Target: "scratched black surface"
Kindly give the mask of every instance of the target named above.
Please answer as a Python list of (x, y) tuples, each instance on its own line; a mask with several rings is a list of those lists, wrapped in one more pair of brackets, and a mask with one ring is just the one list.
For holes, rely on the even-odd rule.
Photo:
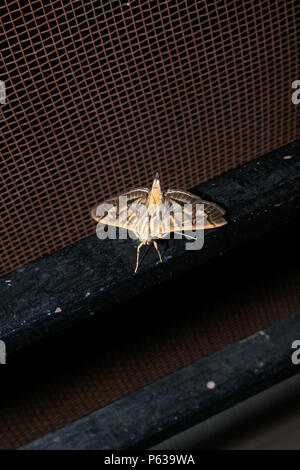
[[(291, 345), (295, 338), (295, 332), (300, 330), (300, 313), (296, 313), (271, 326), (171, 374), (125, 397), (23, 447), (28, 450), (105, 450), (147, 448), (176, 433), (193, 425), (278, 382), (299, 372), (299, 366), (295, 366), (291, 360)], [(213, 382), (215, 386), (211, 388), (207, 387), (208, 382)]]
[[(4, 276), (0, 280), (0, 338), (5, 340), (9, 354), (93, 315), (100, 315), (106, 307), (111, 307), (175, 276), (230, 251), (236, 247), (290, 221), (299, 214), (300, 202), (300, 140), (284, 147), (196, 187), (192, 191), (207, 199), (218, 203), (226, 209), (227, 225), (219, 229), (206, 231), (204, 247), (201, 251), (184, 251), (184, 240), (171, 240), (161, 243), (161, 249), (164, 260), (162, 264), (158, 263), (157, 255), (154, 249), (148, 250), (137, 274), (132, 274), (135, 263), (137, 241), (131, 240), (110, 240), (100, 241), (95, 235)], [(293, 158), (284, 159), (285, 155)]]

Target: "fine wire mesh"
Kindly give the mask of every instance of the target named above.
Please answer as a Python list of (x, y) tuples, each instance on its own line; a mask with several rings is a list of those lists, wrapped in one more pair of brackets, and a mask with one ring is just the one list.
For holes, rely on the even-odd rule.
[(245, 0), (241, 2), (220, 0), (192, 1), (82, 0), (42, 2), (35, 0), (23, 3), (5, 0), (2, 11), (3, 37), (1, 79), (5, 81), (7, 97), (6, 104), (1, 105), (2, 154), (1, 159), (1, 273), (5, 273), (94, 233), (95, 227), (90, 218), (90, 207), (96, 202), (131, 187), (150, 184), (155, 171), (159, 170), (163, 184), (188, 188), (290, 142), (299, 136), (299, 122), (296, 118), (297, 107), (291, 103), (292, 83), (297, 77), (299, 56), (297, 51), (296, 24), (298, 14), (295, 0)]

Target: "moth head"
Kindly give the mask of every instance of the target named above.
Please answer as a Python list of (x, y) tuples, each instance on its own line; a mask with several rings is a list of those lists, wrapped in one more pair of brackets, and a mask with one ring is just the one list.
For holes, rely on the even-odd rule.
[(152, 189), (160, 189), (160, 183), (159, 176), (158, 172), (156, 172), (152, 187)]

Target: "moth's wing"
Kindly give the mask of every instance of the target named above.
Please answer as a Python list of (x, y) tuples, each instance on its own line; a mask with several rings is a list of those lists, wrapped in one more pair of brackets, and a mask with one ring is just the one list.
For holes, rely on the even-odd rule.
[(91, 213), (92, 218), (98, 222), (100, 222), (105, 225), (109, 225), (124, 228), (139, 233), (140, 218), (137, 212), (137, 207), (146, 207), (145, 205), (147, 201), (150, 190), (147, 188), (136, 188), (125, 193), (117, 197), (114, 197), (102, 203), (98, 204), (92, 208)]
[[(161, 233), (165, 233), (186, 230), (193, 230), (215, 228), (226, 224), (227, 222), (223, 217), (225, 210), (215, 203), (201, 199), (201, 198), (186, 191), (169, 189), (164, 195), (163, 203), (165, 208), (165, 217), (162, 217), (161, 228)], [(199, 211), (197, 219), (197, 204), (203, 204), (203, 212), (199, 222)], [(167, 217), (167, 211), (171, 215)]]

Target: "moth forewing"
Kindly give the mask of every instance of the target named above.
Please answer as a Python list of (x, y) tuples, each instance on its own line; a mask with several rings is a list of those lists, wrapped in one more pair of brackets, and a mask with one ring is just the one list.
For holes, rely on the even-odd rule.
[(103, 240), (107, 238), (116, 239), (117, 214), (116, 207), (112, 204), (107, 202), (103, 202), (105, 203), (100, 204), (92, 209), (92, 216), (98, 223), (96, 229), (96, 234), (99, 239)]
[(182, 213), (182, 205), (174, 203), (171, 204), (169, 201), (165, 201), (161, 206), (160, 219), (160, 223), (159, 228), (161, 235), (161, 237), (166, 238), (170, 238), (170, 233), (176, 231), (179, 226), (179, 230), (181, 230), (183, 218)]
[(195, 209), (194, 205), (190, 203), (187, 203), (183, 205), (183, 219), (182, 230), (183, 232), (187, 231), (191, 231), (192, 226), (193, 227), (196, 220), (195, 217)]
[(181, 239), (182, 237), (182, 233), (185, 229), (185, 225), (187, 222), (187, 218), (185, 212), (185, 205), (173, 204), (172, 203), (171, 217), (170, 222), (171, 222), (170, 226), (170, 230), (175, 233), (174, 234), (174, 238), (177, 239)]
[(119, 237), (122, 239), (127, 239), (128, 235), (128, 234), (131, 236), (131, 232), (130, 235), (127, 231), (131, 229), (129, 228), (128, 201), (128, 197), (126, 193), (125, 195), (123, 195), (119, 196), (118, 201), (118, 214), (117, 212), (118, 219), (119, 233)]

